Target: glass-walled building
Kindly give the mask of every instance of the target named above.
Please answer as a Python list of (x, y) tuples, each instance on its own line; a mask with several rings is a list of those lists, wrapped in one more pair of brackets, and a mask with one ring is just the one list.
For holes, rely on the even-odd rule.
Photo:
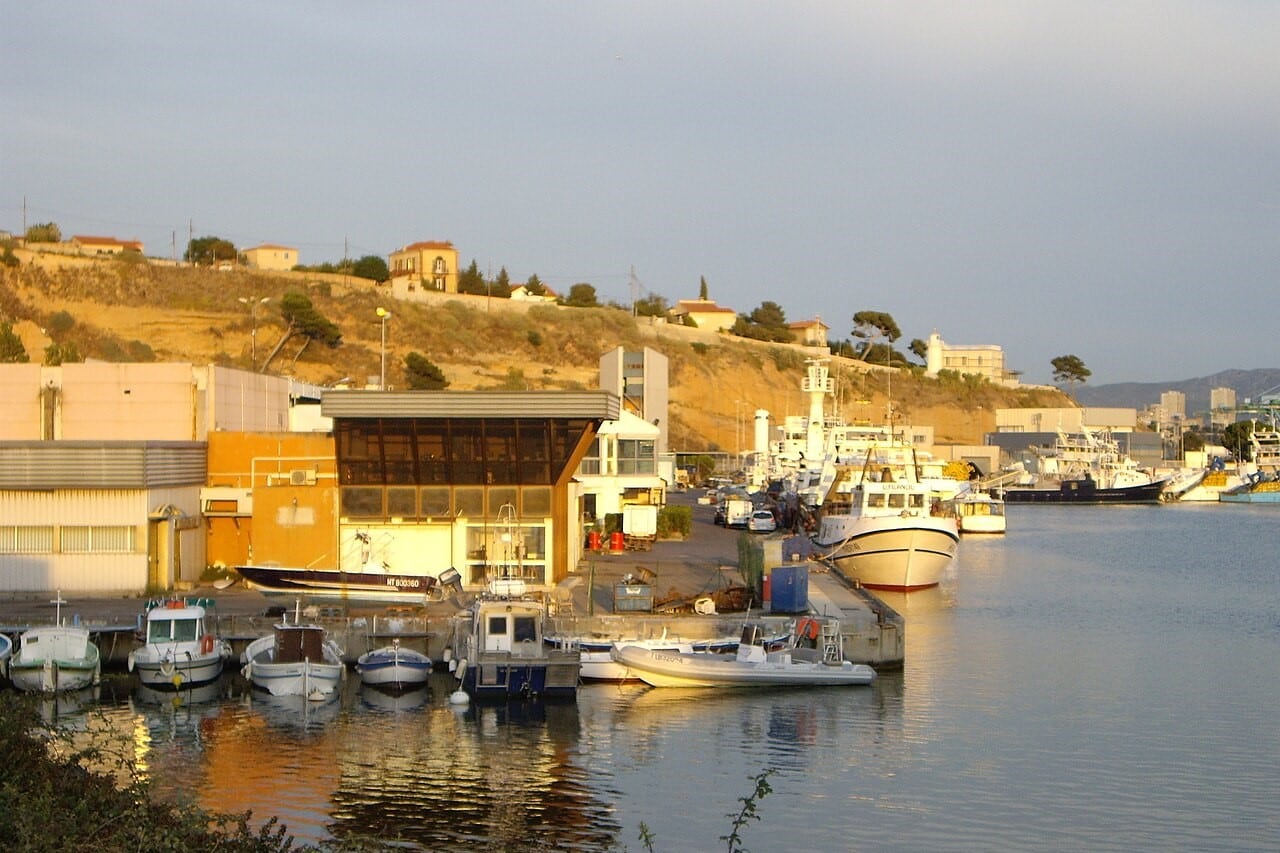
[(398, 565), (415, 563), (432, 575), (456, 567), (467, 586), (481, 585), (494, 577), (519, 577), (534, 585), (551, 585), (568, 574), (578, 524), (570, 524), (569, 487), (573, 474), (593, 443), (602, 422), (619, 417), (619, 397), (606, 392), (339, 392), (324, 394), (322, 414), (333, 418), (338, 482), (339, 545), (341, 553), (367, 553), (371, 550), (345, 547), (350, 540), (372, 543)]

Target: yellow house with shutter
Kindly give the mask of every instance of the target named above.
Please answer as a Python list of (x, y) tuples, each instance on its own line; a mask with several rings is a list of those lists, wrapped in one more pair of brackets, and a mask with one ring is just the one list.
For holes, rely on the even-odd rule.
[(410, 298), (415, 290), (424, 290), (451, 293), (458, 293), (458, 253), (450, 241), (423, 241), (408, 245), (390, 254), (389, 263), (393, 295)]

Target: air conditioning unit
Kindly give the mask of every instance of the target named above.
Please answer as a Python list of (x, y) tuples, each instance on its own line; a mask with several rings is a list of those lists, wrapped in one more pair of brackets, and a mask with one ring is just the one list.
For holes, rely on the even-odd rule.
[(317, 477), (316, 472), (312, 469), (295, 469), (290, 472), (289, 479), (290, 484), (295, 486), (310, 485), (315, 485)]

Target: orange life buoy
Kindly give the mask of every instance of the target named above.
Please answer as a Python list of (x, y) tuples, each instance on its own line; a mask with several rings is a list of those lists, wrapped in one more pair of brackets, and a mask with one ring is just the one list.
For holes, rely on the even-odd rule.
[(819, 637), (820, 631), (820, 626), (817, 620), (807, 617), (802, 619), (797, 623), (796, 630), (797, 637), (815, 640)]
[(180, 609), (184, 607), (185, 603), (179, 600), (169, 600), (167, 603), (167, 607), (170, 609)]
[(200, 649), (202, 654), (210, 654), (214, 650), (215, 644), (215, 637), (211, 634), (206, 634), (201, 639)]

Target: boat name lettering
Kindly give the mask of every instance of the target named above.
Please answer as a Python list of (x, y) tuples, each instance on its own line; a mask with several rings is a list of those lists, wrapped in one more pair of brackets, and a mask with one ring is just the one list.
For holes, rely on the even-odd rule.
[(386, 579), (386, 585), (401, 588), (418, 588), (420, 584), (419, 580), (412, 578), (392, 577)]

